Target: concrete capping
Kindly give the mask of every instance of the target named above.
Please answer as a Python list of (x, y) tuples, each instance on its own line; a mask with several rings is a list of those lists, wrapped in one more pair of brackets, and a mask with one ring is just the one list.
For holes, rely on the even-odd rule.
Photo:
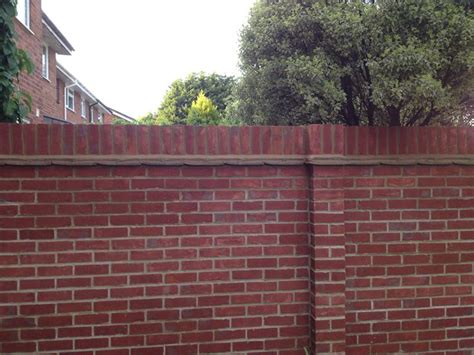
[(401, 166), (416, 165), (460, 165), (469, 166), (474, 165), (474, 155), (458, 155), (436, 156), (427, 155), (413, 156), (387, 156), (381, 157), (371, 156), (348, 157), (340, 155), (315, 156), (293, 155), (286, 156), (260, 155), (235, 155), (215, 156), (193, 155), (172, 156), (168, 155), (122, 155), (92, 156), (82, 155), (60, 156), (44, 156), (0, 155), (0, 166), (144, 166), (221, 166), (225, 165), (244, 166), (260, 166), (264, 165), (283, 166), (313, 165), (318, 166), (364, 166), (387, 165)]

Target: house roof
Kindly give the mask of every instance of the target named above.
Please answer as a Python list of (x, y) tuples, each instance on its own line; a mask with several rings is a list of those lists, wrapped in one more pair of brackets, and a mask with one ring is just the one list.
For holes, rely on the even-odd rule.
[(100, 100), (86, 87), (80, 81), (58, 62), (57, 63), (58, 77), (63, 79), (66, 85), (70, 85), (75, 84), (74, 89), (78, 89), (81, 93), (83, 98), (87, 98), (92, 102), (92, 106), (97, 106), (101, 112), (110, 114), (114, 116), (125, 120), (132, 123), (136, 121), (133, 117), (129, 116), (107, 106)]
[(42, 20), (44, 31), (44, 39), (47, 44), (55, 49), (58, 54), (66, 55), (70, 55), (74, 51), (73, 47), (67, 39), (60, 31), (47, 15), (43, 11), (42, 16)]
[(127, 115), (120, 112), (109, 107), (109, 109), (111, 112), (113, 116), (117, 117), (132, 123), (136, 121), (135, 119), (130, 116)]
[(58, 73), (58, 77), (63, 79), (66, 85), (70, 85), (74, 84), (73, 89), (78, 89), (82, 94), (83, 98), (86, 98), (93, 102), (93, 104), (101, 108), (104, 113), (112, 114), (111, 110), (104, 104), (84, 85), (73, 75), (58, 62), (57, 65)]

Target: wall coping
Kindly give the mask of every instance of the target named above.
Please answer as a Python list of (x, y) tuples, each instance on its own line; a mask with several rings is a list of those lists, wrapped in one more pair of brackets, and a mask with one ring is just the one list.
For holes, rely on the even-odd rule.
[(395, 156), (378, 157), (374, 156), (355, 157), (335, 156), (314, 157), (296, 156), (237, 156), (230, 155), (224, 156), (211, 156), (213, 157), (184, 155), (179, 157), (173, 156), (102, 156), (98, 155), (92, 158), (88, 156), (74, 156), (69, 158), (64, 156), (0, 156), (0, 165), (21, 166), (140, 166), (219, 166), (223, 165), (238, 166), (259, 166), (263, 165), (280, 166), (313, 165), (325, 166), (358, 165), (390, 165), (394, 166), (415, 165), (474, 165), (474, 156), (445, 156), (439, 157), (426, 155), (401, 157)]
[(0, 124), (0, 165), (66, 165), (79, 166), (102, 165), (108, 166), (119, 165), (176, 165), (204, 166), (221, 165), (338, 165), (412, 165), (416, 164), (437, 165), (474, 165), (474, 127), (347, 127), (335, 125), (316, 125), (292, 127), (260, 126), (227, 127), (219, 126), (202, 127), (194, 126), (160, 126), (30, 125)]

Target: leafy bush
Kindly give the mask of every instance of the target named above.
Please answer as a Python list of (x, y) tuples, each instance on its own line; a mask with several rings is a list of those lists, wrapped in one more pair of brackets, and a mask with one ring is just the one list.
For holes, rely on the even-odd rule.
[(220, 123), (221, 119), (220, 115), (216, 106), (204, 93), (205, 92), (201, 91), (196, 100), (192, 104), (189, 110), (187, 119), (186, 123), (190, 125), (217, 125)]

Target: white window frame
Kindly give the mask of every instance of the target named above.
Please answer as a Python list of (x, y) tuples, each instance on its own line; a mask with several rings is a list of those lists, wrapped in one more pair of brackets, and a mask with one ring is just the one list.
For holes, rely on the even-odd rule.
[(42, 48), (43, 52), (42, 53), (42, 75), (45, 79), (49, 80), (49, 48), (45, 43)]
[(81, 98), (81, 117), (85, 119), (87, 118), (86, 102), (85, 100)]
[(104, 118), (104, 114), (100, 112), (98, 112), (98, 114), (97, 119), (98, 123), (103, 123)]
[(30, 5), (30, 0), (18, 0), (17, 7), (17, 16), (16, 16), (19, 21), (29, 29), (30, 29), (30, 10), (31, 12)]
[[(74, 107), (75, 101), (74, 94), (74, 90), (70, 89), (67, 89), (66, 100), (66, 108), (74, 112)], [(69, 105), (70, 101), (70, 98), (72, 98), (72, 106)]]

